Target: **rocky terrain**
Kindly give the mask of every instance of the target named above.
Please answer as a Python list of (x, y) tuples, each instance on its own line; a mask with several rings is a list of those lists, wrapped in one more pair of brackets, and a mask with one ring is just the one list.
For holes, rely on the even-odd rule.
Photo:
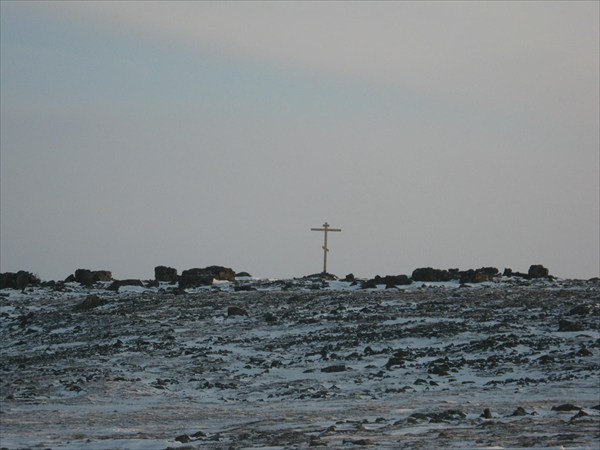
[(207, 282), (206, 271), (187, 272), (184, 286), (173, 271), (160, 269), (168, 281), (116, 283), (109, 275), (84, 273), (60, 283), (38, 283), (0, 290), (0, 448), (102, 449), (293, 448), (327, 447), (332, 448), (600, 448), (600, 284), (598, 280), (582, 281), (555, 279), (547, 275), (515, 277), (487, 276), (484, 270), (454, 274), (445, 281), (419, 281), (381, 277), (371, 280), (309, 278), (289, 280), (259, 280), (222, 271)]

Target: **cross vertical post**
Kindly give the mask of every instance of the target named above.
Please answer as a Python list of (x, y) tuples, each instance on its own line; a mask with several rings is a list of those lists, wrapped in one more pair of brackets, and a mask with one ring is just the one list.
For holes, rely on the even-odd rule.
[(323, 263), (323, 274), (327, 274), (327, 254), (329, 250), (327, 246), (327, 232), (341, 232), (341, 229), (331, 228), (329, 224), (325, 221), (322, 228), (311, 228), (311, 231), (324, 231), (324, 244), (322, 247), (324, 252)]

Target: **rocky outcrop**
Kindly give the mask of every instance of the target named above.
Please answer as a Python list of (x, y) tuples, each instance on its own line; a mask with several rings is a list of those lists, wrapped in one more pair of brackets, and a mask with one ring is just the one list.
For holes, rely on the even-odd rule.
[(470, 269), (466, 271), (460, 272), (460, 284), (469, 283), (479, 283), (483, 282), (492, 281), (495, 277), (499, 276), (499, 272), (497, 268), (493, 267), (484, 267), (477, 270)]
[(392, 288), (398, 286), (405, 285), (409, 285), (413, 282), (408, 276), (404, 275), (388, 275), (384, 277), (377, 275), (372, 279), (370, 279), (362, 283), (362, 289), (376, 288), (378, 284), (379, 285), (384, 285), (388, 288)]
[(0, 289), (17, 289), (21, 290), (26, 288), (28, 286), (36, 286), (40, 284), (40, 279), (35, 275), (29, 272), (24, 271), (20, 271), (15, 273), (9, 272), (4, 273), (0, 274)]
[(77, 269), (73, 277), (73, 281), (77, 282), (81, 284), (89, 285), (98, 282), (103, 281), (105, 282), (112, 281), (112, 272), (104, 270), (93, 271), (86, 269)]
[(531, 265), (529, 269), (528, 274), (529, 278), (545, 278), (549, 277), (549, 270), (542, 265)]
[(434, 269), (430, 267), (425, 268), (419, 268), (414, 270), (411, 277), (413, 281), (424, 282), (445, 282), (453, 280), (453, 275), (450, 271), (446, 270)]
[(174, 283), (178, 281), (177, 269), (169, 267), (163, 266), (156, 266), (154, 270), (155, 274), (155, 281), (159, 282), (163, 282)]
[(235, 272), (230, 268), (219, 266), (209, 266), (205, 268), (195, 268), (183, 271), (179, 279), (179, 287), (183, 289), (193, 287), (203, 286), (212, 284), (214, 280), (231, 281), (235, 281)]

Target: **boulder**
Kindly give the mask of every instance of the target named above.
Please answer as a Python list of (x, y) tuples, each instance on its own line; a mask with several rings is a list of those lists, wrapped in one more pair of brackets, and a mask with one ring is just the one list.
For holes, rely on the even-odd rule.
[(557, 331), (564, 332), (574, 332), (583, 331), (583, 326), (578, 323), (563, 319), (562, 318), (559, 322), (559, 330)]
[(112, 272), (104, 270), (93, 271), (86, 269), (76, 269), (74, 276), (74, 281), (83, 284), (88, 285), (93, 284), (100, 281), (112, 281)]
[(376, 288), (378, 284), (379, 285), (385, 285), (387, 289), (402, 285), (409, 285), (413, 282), (408, 276), (404, 275), (388, 275), (384, 277), (377, 275), (375, 277), (362, 283), (362, 289)]
[(158, 282), (166, 282), (173, 283), (177, 282), (178, 278), (177, 269), (169, 267), (163, 266), (156, 266), (154, 270), (155, 274), (155, 280)]
[(5, 289), (5, 288), (22, 290), (28, 286), (36, 286), (40, 284), (40, 279), (35, 275), (29, 272), (24, 271), (20, 271), (16, 273), (8, 272), (0, 274), (0, 289)]
[(97, 307), (106, 304), (106, 301), (96, 295), (89, 295), (80, 303), (75, 306), (73, 310), (76, 312), (88, 311), (89, 310)]
[(251, 278), (253, 276), (249, 273), (244, 271), (242, 272), (236, 273), (236, 278), (239, 277)]
[(230, 268), (219, 266), (213, 266), (215, 265), (202, 268), (193, 268), (188, 270), (184, 270), (179, 278), (179, 287), (183, 289), (190, 287), (195, 287), (208, 285), (212, 284), (213, 280), (235, 281), (236, 273)]
[(477, 270), (470, 269), (466, 271), (460, 272), (460, 284), (469, 283), (478, 283), (490, 281), (499, 275), (498, 269), (493, 267), (484, 267)]
[(411, 277), (413, 281), (424, 282), (444, 282), (452, 280), (453, 276), (451, 272), (446, 270), (434, 269), (430, 267), (425, 268), (419, 268), (414, 270)]
[(193, 287), (204, 286), (213, 284), (214, 277), (212, 273), (208, 272), (204, 269), (198, 268), (193, 268), (188, 270), (184, 270), (179, 278), (179, 288), (183, 289)]
[(549, 277), (549, 270), (542, 265), (531, 265), (528, 272), (528, 276), (531, 278), (545, 278)]
[(248, 316), (248, 312), (244, 309), (239, 307), (233, 306), (229, 306), (227, 312), (228, 317), (233, 316)]

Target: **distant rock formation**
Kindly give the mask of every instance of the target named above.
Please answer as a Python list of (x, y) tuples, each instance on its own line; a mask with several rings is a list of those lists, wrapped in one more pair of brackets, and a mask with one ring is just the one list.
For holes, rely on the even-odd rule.
[(477, 270), (470, 269), (466, 271), (459, 272), (460, 274), (460, 284), (471, 283), (479, 283), (483, 282), (492, 281), (496, 277), (500, 276), (498, 269), (494, 267), (484, 267)]
[(531, 278), (545, 278), (549, 277), (549, 270), (542, 265), (531, 265), (528, 272), (528, 276)]
[(453, 275), (450, 271), (446, 270), (434, 269), (430, 267), (420, 268), (414, 270), (411, 277), (413, 281), (424, 282), (445, 282), (453, 280)]
[(23, 271), (22, 270), (15, 273), (10, 272), (2, 273), (0, 275), (0, 289), (8, 288), (11, 289), (17, 289), (21, 290), (26, 288), (28, 286), (36, 286), (40, 284), (40, 279), (35, 275), (29, 272)]
[(169, 267), (163, 266), (158, 266), (154, 268), (155, 276), (155, 281), (160, 282), (165, 282), (174, 283), (178, 281), (177, 269)]
[(64, 282), (70, 282), (74, 281), (85, 285), (90, 285), (100, 281), (111, 281), (113, 280), (111, 272), (105, 270), (93, 271), (86, 269), (77, 269), (74, 275), (69, 276)]
[(393, 288), (397, 286), (406, 285), (410, 285), (413, 281), (406, 275), (388, 275), (384, 277), (377, 275), (375, 277), (366, 281), (362, 283), (361, 287), (364, 289), (376, 288), (378, 284), (379, 285), (384, 285), (388, 288)]
[(184, 270), (179, 278), (179, 288), (183, 289), (193, 287), (203, 286), (212, 284), (214, 280), (235, 281), (235, 273), (232, 269), (221, 266), (211, 266), (204, 268), (195, 268)]

